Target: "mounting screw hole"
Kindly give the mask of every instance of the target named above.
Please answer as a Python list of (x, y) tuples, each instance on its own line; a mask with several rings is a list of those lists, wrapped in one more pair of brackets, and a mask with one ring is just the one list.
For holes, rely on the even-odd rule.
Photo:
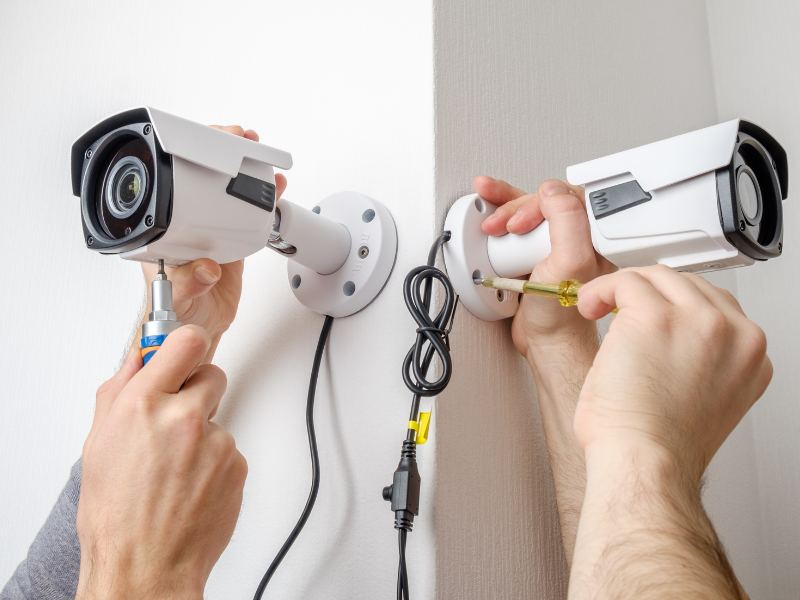
[(362, 221), (366, 223), (370, 222), (374, 219), (375, 215), (375, 211), (371, 209), (367, 209), (362, 215)]
[(85, 154), (85, 158), (88, 159), (89, 159), (92, 157), (93, 153), (94, 152), (90, 149), (88, 149)]
[(127, 227), (124, 231), (124, 235), (126, 236), (130, 235), (132, 231), (130, 227)]
[(746, 228), (746, 226), (744, 220), (741, 220), (739, 225), (740, 231), (744, 232)]
[(316, 214), (320, 214), (321, 210), (322, 209), (318, 206), (315, 206), (312, 210), (312, 212)]
[(503, 302), (507, 299), (506, 292), (502, 290), (496, 290), (496, 295), (497, 299), (499, 302)]
[(782, 243), (779, 243), (778, 246), (778, 252), (781, 253), (782, 253)]
[(148, 135), (151, 133), (152, 129), (151, 125), (149, 124), (148, 124), (144, 126), (143, 131), (144, 135)]
[(710, 264), (705, 264), (704, 267), (710, 269), (715, 269), (721, 267), (721, 264), (719, 263), (708, 263)]
[(482, 272), (479, 270), (475, 270), (472, 275), (473, 283), (476, 285), (482, 285), (483, 279), (484, 278)]
[(475, 206), (479, 213), (484, 213), (486, 209), (486, 207), (484, 201), (479, 197), (475, 199)]
[(90, 235), (87, 239), (87, 244), (88, 246), (92, 246), (94, 242), (94, 238), (91, 236)]
[(297, 289), (300, 287), (301, 283), (301, 277), (300, 275), (296, 275), (292, 278), (291, 283), (291, 285), (293, 289)]
[(361, 259), (365, 259), (369, 254), (369, 249), (365, 244), (358, 249), (358, 254)]
[(147, 216), (145, 220), (145, 222), (146, 226), (150, 227), (153, 225), (154, 221), (153, 217), (151, 216)]
[(355, 291), (355, 284), (351, 281), (349, 281), (344, 284), (343, 289), (343, 293), (348, 297), (353, 295)]

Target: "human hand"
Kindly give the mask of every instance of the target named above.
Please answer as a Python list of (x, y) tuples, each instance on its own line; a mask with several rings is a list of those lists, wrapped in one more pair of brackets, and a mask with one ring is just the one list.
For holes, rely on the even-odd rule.
[[(222, 335), (230, 326), (236, 314), (241, 295), (244, 260), (221, 265), (208, 258), (194, 261), (176, 268), (167, 267), (166, 272), (173, 285), (173, 309), (179, 321), (185, 324), (194, 324), (202, 327), (211, 335), (212, 343), (203, 362), (210, 362)], [(212, 125), (214, 128), (255, 141), (259, 140), (258, 134), (252, 130), (245, 130), (239, 126), (223, 126)], [(148, 313), (151, 305), (150, 286), (157, 273), (157, 264), (141, 263), (147, 286), (148, 302)], [(275, 174), (276, 200), (281, 197), (287, 186), (287, 179), (281, 174)]]
[[(584, 499), (585, 474), (583, 453), (574, 437), (574, 413), (579, 393), (600, 345), (596, 324), (586, 319), (575, 309), (566, 309), (553, 299), (523, 295), (512, 325), (512, 338), (517, 349), (528, 361), (536, 384), (544, 431), (553, 475), (566, 558), (571, 563), (581, 507)], [(536, 194), (529, 194), (504, 182), (487, 177), (477, 177), (473, 182), (474, 190), (484, 199), (500, 206), (483, 224), (483, 231), (489, 235), (526, 234), (545, 220), (549, 222), (551, 253), (533, 269), (531, 280), (552, 283), (574, 278), (584, 282), (617, 269), (594, 251), (584, 199), (584, 189), (556, 180), (545, 181)]]
[(247, 466), (230, 433), (211, 421), (226, 387), (226, 376), (216, 365), (200, 364), (212, 344), (208, 332), (191, 325), (178, 329), (170, 335), (144, 371), (141, 357), (132, 350), (121, 370), (98, 390), (94, 423), (83, 449), (83, 473), (77, 520), (81, 551), (81, 564), (77, 600), (160, 598), (200, 599), (211, 570), (231, 538), (240, 510)]
[[(473, 180), (474, 190), (485, 200), (499, 206), (495, 213), (483, 222), (483, 231), (489, 235), (526, 234), (545, 220), (550, 224), (551, 253), (533, 269), (530, 280), (548, 283), (558, 283), (569, 278), (587, 282), (599, 276), (616, 270), (615, 266), (594, 251), (591, 239), (591, 232), (585, 204), (583, 188), (557, 180), (549, 180), (543, 183), (536, 194), (529, 194), (502, 181), (480, 175)], [(595, 324), (587, 321), (576, 310), (567, 310), (551, 299), (525, 295), (522, 299), (512, 326), (512, 336), (517, 350), (531, 361), (531, 349), (575, 343), (575, 336), (591, 340), (597, 337)]]
[(620, 312), (613, 320), (580, 394), (575, 419), (575, 434), (584, 450), (594, 445), (630, 446), (657, 450), (685, 472), (695, 484), (722, 443), (765, 390), (772, 376), (772, 365), (766, 353), (765, 333), (746, 317), (735, 298), (697, 275), (677, 273), (665, 265), (625, 270), (598, 279), (580, 288), (578, 309), (587, 319), (596, 319), (608, 314), (616, 305)]

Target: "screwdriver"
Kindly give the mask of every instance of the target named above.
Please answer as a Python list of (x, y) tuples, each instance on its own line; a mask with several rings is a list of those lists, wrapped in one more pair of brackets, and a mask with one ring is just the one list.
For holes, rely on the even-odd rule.
[(168, 280), (164, 268), (164, 259), (158, 259), (159, 270), (151, 286), (151, 296), (152, 310), (147, 321), (142, 325), (141, 352), (145, 366), (170, 333), (183, 324), (177, 321), (176, 315), (173, 310), (172, 289), (172, 282)]
[[(578, 290), (584, 284), (572, 279), (563, 281), (559, 284), (550, 284), (513, 279), (485, 277), (479, 282), (485, 287), (504, 291), (529, 294), (558, 299), (561, 305), (565, 307), (576, 306), (578, 302)], [(619, 310), (615, 308), (611, 311), (616, 314)]]

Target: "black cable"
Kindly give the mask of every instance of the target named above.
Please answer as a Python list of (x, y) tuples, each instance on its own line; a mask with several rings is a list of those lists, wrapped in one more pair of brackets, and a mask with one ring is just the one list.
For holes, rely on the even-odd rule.
[[(403, 293), (407, 308), (418, 325), (416, 341), (405, 357), (403, 364), (403, 377), (405, 385), (414, 395), (412, 401), (411, 421), (416, 421), (420, 397), (436, 396), (445, 389), (449, 382), (452, 369), (452, 361), (450, 356), (449, 335), (454, 317), (457, 298), (447, 275), (433, 265), (439, 248), (450, 239), (450, 231), (445, 231), (435, 241), (429, 253), (427, 265), (414, 268), (408, 274), (404, 282)], [(434, 280), (438, 280), (444, 288), (445, 300), (439, 312), (433, 319), (430, 315), (430, 305)], [(433, 357), (438, 354), (442, 367), (441, 376), (434, 383), (427, 380), (427, 372)], [(407, 440), (413, 442), (413, 430), (409, 430)]]
[(407, 532), (405, 529), (398, 529), (399, 555), (398, 579), (397, 586), (397, 596), (398, 600), (409, 599), (408, 584), (408, 580), (406, 566), (406, 555), (405, 557)]
[(270, 580), (302, 530), (311, 513), (318, 494), (320, 483), (320, 471), (319, 458), (316, 440), (313, 413), (316, 387), (322, 356), (334, 318), (330, 316), (326, 316), (319, 339), (312, 368), (307, 398), (306, 421), (312, 465), (312, 485), (306, 505), (296, 525), (273, 560), (261, 581), (254, 596), (254, 600), (260, 600)]
[[(410, 421), (418, 421), (420, 398), (437, 395), (444, 391), (450, 380), (452, 371), (449, 338), (458, 299), (446, 274), (434, 266), (437, 252), (451, 237), (450, 231), (444, 231), (434, 242), (429, 252), (427, 264), (412, 269), (405, 278), (403, 290), (405, 302), (410, 313), (418, 325), (416, 341), (403, 360), (402, 374), (405, 384), (413, 394)], [(406, 548), (407, 534), (412, 530), (414, 517), (418, 514), (419, 495), (421, 479), (416, 465), (416, 431), (409, 427), (402, 449), (400, 462), (394, 475), (393, 484), (383, 489), (383, 498), (392, 503), (392, 509), (395, 513), (395, 527), (398, 531), (399, 558), (397, 592), (397, 600), (409, 600), (408, 573), (406, 563)], [(444, 302), (435, 317), (430, 316), (430, 308), (434, 281), (439, 281), (444, 288)], [(427, 373), (434, 356), (438, 356), (441, 364), (441, 373), (435, 381), (428, 381)]]

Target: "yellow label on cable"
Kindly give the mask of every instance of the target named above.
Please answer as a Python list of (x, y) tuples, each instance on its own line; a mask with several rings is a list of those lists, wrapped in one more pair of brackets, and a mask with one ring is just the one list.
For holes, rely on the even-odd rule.
[(409, 421), (408, 428), (417, 432), (415, 443), (419, 445), (426, 443), (428, 437), (431, 414), (431, 412), (422, 412), (419, 416), (419, 422)]

